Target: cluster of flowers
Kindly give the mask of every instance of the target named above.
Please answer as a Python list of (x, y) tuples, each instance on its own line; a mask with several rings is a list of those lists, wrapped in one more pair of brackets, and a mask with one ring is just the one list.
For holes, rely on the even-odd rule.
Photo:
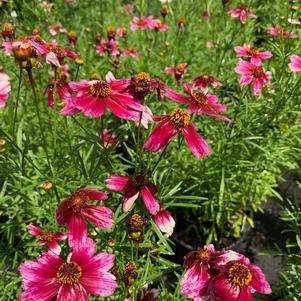
[(130, 29), (132, 30), (136, 30), (140, 29), (144, 30), (148, 29), (160, 31), (165, 31), (170, 27), (166, 25), (161, 23), (162, 22), (158, 19), (154, 19), (153, 16), (147, 16), (149, 17), (145, 17), (137, 18), (139, 17), (134, 17), (133, 22), (131, 25)]
[(220, 301), (252, 301), (252, 293), (257, 292), (264, 294), (270, 294), (271, 290), (270, 286), (261, 270), (258, 266), (251, 264), (248, 258), (231, 250), (215, 251), (214, 246), (210, 244), (197, 251), (193, 251), (187, 254), (184, 259), (184, 265), (188, 268), (181, 281), (181, 294), (196, 301), (205, 301), (209, 300)]

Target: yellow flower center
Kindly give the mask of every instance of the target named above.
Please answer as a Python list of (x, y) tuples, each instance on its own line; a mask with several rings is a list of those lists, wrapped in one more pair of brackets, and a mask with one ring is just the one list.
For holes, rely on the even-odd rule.
[(254, 56), (259, 54), (259, 50), (256, 48), (250, 47), (249, 49), (248, 47), (247, 53), (250, 55)]
[(104, 81), (97, 81), (97, 82), (90, 86), (89, 91), (94, 97), (105, 98), (109, 96), (111, 94), (112, 90), (110, 84)]
[(71, 203), (69, 207), (74, 213), (81, 213), (84, 207), (86, 207), (87, 204), (89, 200), (88, 196), (84, 193), (82, 192), (78, 192), (71, 196)]
[(71, 262), (66, 262), (60, 266), (56, 274), (57, 279), (60, 283), (72, 285), (78, 282), (78, 281), (82, 275), (81, 269), (79, 265), (77, 263)]
[(177, 72), (182, 73), (183, 73), (185, 69), (185, 65), (183, 64), (178, 64), (175, 69), (176, 69)]
[(208, 99), (206, 95), (202, 93), (192, 93), (192, 100), (196, 103), (202, 105), (208, 105)]
[(200, 250), (197, 255), (196, 257), (202, 262), (207, 263), (211, 260), (212, 256), (212, 253), (210, 251), (204, 250)]
[(237, 285), (242, 288), (243, 286), (247, 285), (251, 282), (252, 278), (252, 275), (249, 269), (246, 265), (239, 263), (235, 263), (229, 268), (228, 273), (228, 279), (232, 284)]
[(190, 114), (186, 113), (184, 110), (177, 108), (179, 109), (174, 109), (170, 114), (170, 121), (177, 127), (181, 128), (188, 125), (190, 121)]
[(43, 240), (50, 242), (54, 240), (54, 234), (50, 231), (44, 231), (46, 232), (42, 232), (40, 236), (39, 234), (40, 239)]
[(263, 76), (264, 75), (264, 71), (262, 67), (260, 66), (255, 66), (254, 68), (253, 66), (252, 73), (255, 78), (259, 78)]
[(57, 57), (60, 60), (64, 59), (66, 55), (66, 53), (64, 49), (58, 46), (48, 45), (48, 49), (49, 51), (54, 53)]
[(68, 32), (68, 37), (72, 39), (75, 39), (77, 36), (76, 32), (72, 31)]
[(149, 85), (151, 81), (151, 77), (148, 73), (144, 72), (142, 72), (138, 73), (135, 77), (135, 80), (138, 86), (145, 87)]
[(2, 28), (4, 32), (7, 32), (12, 31), (12, 26), (8, 23), (4, 23)]

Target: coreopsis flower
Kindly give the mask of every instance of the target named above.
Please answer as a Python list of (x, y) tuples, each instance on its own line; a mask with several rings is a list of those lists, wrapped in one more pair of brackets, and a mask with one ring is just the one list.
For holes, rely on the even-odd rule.
[(173, 74), (178, 84), (180, 85), (182, 84), (182, 80), (184, 75), (187, 71), (187, 63), (181, 63), (179, 64), (178, 64), (174, 67), (166, 67), (165, 70), (166, 73), (170, 73)]
[(126, 49), (128, 50), (123, 50), (121, 53), (122, 56), (129, 56), (133, 58), (138, 58), (139, 53), (138, 53), (137, 49), (132, 47), (133, 48)]
[(38, 53), (44, 57), (45, 57), (46, 63), (56, 67), (60, 67), (66, 57), (73, 58), (73, 59), (77, 57), (76, 53), (71, 51), (67, 48), (63, 48), (59, 46), (55, 40), (52, 40), (51, 43), (41, 42), (40, 44), (34, 41), (31, 41), (31, 43)]
[(202, 75), (196, 77), (191, 80), (190, 82), (193, 83), (193, 86), (195, 89), (200, 88), (204, 91), (207, 91), (210, 85), (214, 87), (216, 87), (220, 85), (223, 85), (216, 78), (210, 75), (206, 74), (202, 74)]
[(258, 65), (261, 63), (261, 59), (268, 59), (272, 57), (272, 53), (269, 51), (260, 52), (260, 50), (254, 47), (250, 47), (252, 46), (245, 44), (242, 46), (238, 46), (234, 47), (235, 52), (240, 56), (243, 57), (249, 57), (251, 62), (252, 63)]
[(152, 28), (153, 16), (144, 17), (144, 16), (140, 18), (136, 17), (133, 18), (133, 23), (131, 23), (130, 29), (132, 30), (136, 30), (140, 29), (145, 30), (151, 28)]
[(224, 121), (231, 122), (233, 121), (228, 118), (217, 113), (226, 111), (227, 106), (218, 103), (218, 97), (212, 94), (208, 94), (203, 91), (196, 92), (196, 90), (194, 87), (190, 87), (188, 84), (184, 84), (183, 86), (188, 96), (185, 96), (169, 88), (166, 89), (166, 93), (163, 95), (174, 101), (179, 103), (188, 104), (188, 113), (192, 113), (196, 112), (199, 116), (203, 113), (213, 116)]
[(110, 148), (112, 146), (117, 144), (118, 143), (118, 139), (116, 135), (113, 133), (108, 133), (110, 132), (106, 129), (105, 128), (100, 136), (101, 142), (102, 145), (103, 143), (104, 148)]
[(156, 224), (162, 232), (167, 233), (168, 236), (171, 236), (173, 232), (175, 226), (175, 222), (173, 218), (170, 213), (166, 210), (161, 208), (159, 212), (155, 215), (154, 219)]
[(241, 85), (248, 85), (252, 83), (253, 83), (253, 94), (257, 96), (259, 96), (264, 84), (268, 87), (270, 86), (271, 77), (271, 73), (264, 70), (262, 66), (254, 64), (250, 62), (242, 61), (244, 60), (239, 60), (239, 65), (235, 68), (235, 72), (241, 75), (240, 84)]
[(245, 4), (244, 4), (239, 7), (234, 9), (232, 9), (227, 13), (232, 17), (239, 17), (242, 24), (245, 24), (246, 22), (247, 16), (254, 18), (257, 18), (257, 16), (249, 10)]
[(56, 24), (58, 25), (52, 26), (53, 25), (48, 26), (49, 31), (52, 36), (55, 36), (58, 32), (62, 33), (66, 33), (67, 31), (63, 26), (61, 23)]
[(117, 36), (119, 36), (123, 38), (126, 38), (128, 34), (127, 29), (124, 27), (120, 27), (122, 28), (117, 28), (116, 32)]
[(67, 39), (70, 46), (73, 47), (76, 45), (77, 39), (77, 33), (75, 31), (71, 31), (67, 33)]
[(44, 231), (38, 227), (35, 226), (31, 224), (27, 225), (27, 229), (28, 229), (30, 234), (39, 238), (39, 239), (38, 243), (42, 245), (48, 244), (47, 245), (51, 251), (59, 255), (61, 251), (61, 247), (60, 246), (57, 242), (57, 240), (61, 241), (66, 239), (67, 235), (61, 232), (57, 233), (54, 233), (50, 231)]
[(4, 22), (2, 26), (1, 33), (3, 39), (6, 40), (7, 38), (11, 40), (15, 37), (13, 28), (10, 23)]
[(234, 301), (252, 301), (252, 293), (257, 292), (263, 294), (270, 294), (272, 291), (269, 284), (266, 280), (265, 276), (262, 271), (259, 267), (250, 263), (249, 259), (245, 257), (241, 257), (241, 258), (237, 260), (231, 261), (222, 266), (218, 267), (219, 272), (216, 276), (212, 277), (208, 283), (208, 287), (205, 293), (210, 296), (213, 300)]
[(146, 219), (137, 214), (133, 214), (130, 218), (130, 219), (126, 221), (127, 228), (128, 238), (129, 239), (137, 243), (142, 242), (144, 238), (144, 236), (145, 226), (147, 222)]
[(276, 24), (275, 27), (270, 27), (267, 29), (267, 33), (274, 36), (280, 36), (284, 38), (288, 38), (295, 39), (297, 38), (297, 34), (294, 32), (289, 32), (283, 28), (278, 24)]
[(20, 62), (28, 60), (29, 57), (31, 57), (33, 48), (31, 44), (28, 40), (24, 39), (24, 40), (10, 42), (6, 41), (5, 40), (2, 44), (2, 48), (3, 46), (6, 55), (9, 55), (14, 54), (15, 59)]
[(85, 116), (91, 116), (94, 118), (99, 118), (106, 112), (107, 107), (111, 110), (113, 114), (122, 119), (130, 120), (138, 122), (141, 120), (141, 125), (147, 128), (147, 125), (152, 119), (146, 107), (135, 101), (131, 95), (124, 91), (128, 84), (128, 80), (116, 80), (112, 73), (110, 71), (106, 76), (106, 80), (95, 80), (89, 81), (83, 80), (78, 83), (72, 81), (70, 84), (71, 89), (78, 93), (77, 96), (70, 98), (70, 106), (77, 108), (83, 112)]
[(149, 29), (155, 29), (155, 30), (160, 32), (165, 31), (169, 29), (169, 26), (165, 24), (162, 24), (160, 20), (158, 19), (153, 19), (150, 23), (149, 27), (151, 28)]
[(145, 96), (151, 92), (156, 90), (158, 99), (161, 100), (163, 91), (164, 91), (166, 87), (164, 83), (161, 82), (158, 78), (154, 78), (150, 76), (151, 75), (145, 72), (140, 72), (130, 79), (129, 83), (126, 89), (125, 90), (134, 97), (137, 101), (141, 102), (143, 101)]
[(95, 243), (90, 238), (85, 246), (75, 247), (68, 256), (66, 261), (51, 251), (43, 253), (36, 261), (29, 260), (23, 263), (19, 266), (19, 270), (23, 278), (22, 283), (23, 291), (19, 296), (19, 301), (36, 301), (40, 300), (46, 301), (57, 300), (76, 301), (83, 300), (87, 301), (90, 300), (87, 293), (97, 296), (107, 297), (112, 295), (117, 287), (116, 278), (109, 270), (114, 266), (115, 255), (102, 252), (94, 256), (96, 249)]
[(90, 188), (81, 188), (74, 193), (69, 197), (60, 203), (56, 211), (56, 218), (58, 223), (63, 226), (68, 226), (68, 241), (70, 246), (80, 245), (86, 243), (88, 236), (86, 218), (88, 220), (97, 226), (105, 228), (111, 228), (114, 224), (112, 218), (114, 214), (112, 210), (103, 206), (93, 205), (90, 204), (92, 200), (105, 201), (108, 197), (106, 194), (98, 190)]
[(96, 46), (96, 52), (101, 56), (105, 55), (106, 54), (114, 56), (120, 55), (120, 51), (118, 48), (119, 42), (112, 39), (108, 41), (103, 39), (102, 39), (100, 43), (100, 45)]
[(295, 54), (290, 56), (291, 63), (288, 65), (291, 71), (296, 72), (301, 72), (301, 57), (297, 55), (296, 56)]
[(159, 203), (156, 199), (157, 189), (156, 185), (154, 184), (143, 175), (139, 175), (133, 178), (131, 178), (124, 176), (116, 175), (112, 175), (106, 179), (106, 187), (111, 190), (119, 192), (124, 190), (123, 211), (128, 212), (132, 207), (134, 203), (138, 197), (140, 193), (144, 203), (150, 214), (155, 215), (159, 211), (160, 207)]
[(206, 141), (198, 134), (194, 125), (190, 121), (190, 115), (183, 110), (178, 108), (173, 111), (168, 115), (157, 116), (153, 119), (159, 122), (151, 134), (148, 138), (144, 145), (144, 150), (152, 152), (158, 152), (170, 142), (177, 134), (182, 133), (189, 147), (196, 158), (200, 158), (211, 154), (211, 150), (210, 150)]
[(225, 264), (232, 260), (238, 260), (243, 256), (231, 250), (225, 251), (217, 252), (212, 244), (208, 244), (210, 245), (205, 245), (202, 249), (195, 251), (189, 252), (184, 258), (184, 265), (186, 266), (187, 270), (181, 280), (181, 286), (180, 290), (182, 295), (192, 299), (196, 301), (202, 300), (201, 297), (206, 296), (206, 285), (208, 284), (208, 280), (212, 277), (210, 272), (210, 268)]
[(2, 107), (6, 106), (6, 101), (8, 98), (8, 93), (11, 91), (10, 78), (6, 73), (2, 72), (0, 72), (0, 107)]
[(126, 286), (131, 286), (136, 280), (138, 276), (137, 266), (136, 265), (134, 261), (130, 261), (126, 263), (125, 271), (123, 276), (123, 280)]
[(116, 29), (112, 26), (108, 26), (107, 29), (107, 36), (108, 40), (115, 39), (116, 33)]
[(202, 19), (206, 21), (209, 19), (209, 13), (206, 9), (206, 11), (203, 11), (202, 14)]

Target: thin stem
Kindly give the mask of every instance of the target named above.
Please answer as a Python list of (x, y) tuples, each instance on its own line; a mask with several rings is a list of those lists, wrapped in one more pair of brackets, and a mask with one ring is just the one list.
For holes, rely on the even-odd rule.
[(14, 115), (13, 121), (12, 134), (13, 138), (15, 135), (15, 127), (17, 115), (18, 106), (19, 102), (20, 95), (20, 91), (22, 79), (22, 67), (20, 63), (20, 69), (18, 81), (19, 81), (18, 86), (17, 97), (16, 101), (16, 105)]
[(160, 156), (157, 161), (151, 172), (151, 176), (153, 174), (158, 166), (166, 151), (169, 144), (169, 142), (164, 148), (160, 155)]

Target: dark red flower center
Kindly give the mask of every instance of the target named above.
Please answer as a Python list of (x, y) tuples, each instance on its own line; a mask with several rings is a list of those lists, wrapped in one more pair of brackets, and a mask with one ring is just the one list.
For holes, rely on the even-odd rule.
[(259, 50), (257, 48), (251, 47), (249, 49), (248, 47), (247, 53), (252, 56), (258, 55), (259, 54)]
[(228, 278), (229, 282), (240, 287), (246, 286), (247, 285), (251, 282), (252, 278), (252, 275), (249, 269), (246, 265), (239, 263), (234, 263), (228, 270)]
[(108, 97), (111, 93), (112, 92), (112, 88), (111, 88), (110, 84), (104, 81), (97, 81), (97, 82), (91, 85), (89, 89), (90, 94), (91, 94), (95, 97), (104, 98)]
[(192, 93), (191, 96), (192, 96), (192, 100), (196, 103), (202, 105), (208, 105), (208, 100), (207, 96), (203, 93)]
[(67, 263), (63, 263), (59, 268), (56, 274), (56, 277), (57, 279), (60, 283), (72, 285), (78, 282), (78, 281), (82, 275), (81, 267), (76, 263), (72, 262), (65, 262)]
[(43, 232), (39, 235), (40, 239), (45, 241), (50, 242), (54, 240), (54, 233), (53, 233), (50, 231), (47, 231)]
[(170, 120), (176, 127), (181, 128), (188, 125), (190, 121), (190, 114), (186, 113), (184, 110), (177, 108), (179, 109), (175, 109), (168, 115), (170, 116)]
[(62, 48), (58, 46), (48, 45), (48, 49), (49, 51), (54, 53), (57, 57), (59, 60), (63, 60), (65, 58), (66, 54), (65, 50)]
[(241, 10), (247, 10), (247, 6), (244, 4), (243, 3), (240, 7)]
[(136, 84), (140, 87), (145, 87), (149, 86), (151, 81), (151, 77), (148, 73), (144, 72), (142, 72), (138, 73), (135, 77), (135, 80)]
[(264, 71), (262, 67), (260, 66), (255, 66), (254, 68), (253, 66), (252, 73), (255, 78), (260, 78), (264, 75)]
[(132, 180), (134, 185), (138, 190), (142, 189), (145, 185), (146, 184), (146, 180), (144, 176), (143, 175), (139, 175), (137, 176), (133, 179)]
[(212, 253), (210, 251), (204, 250), (200, 250), (199, 252), (198, 250), (197, 256), (196, 256), (198, 260), (202, 261), (200, 262), (208, 263), (212, 258)]
[(85, 193), (81, 192), (76, 192), (72, 197), (71, 195), (71, 199), (69, 208), (75, 213), (81, 213), (83, 209), (87, 206), (88, 201), (90, 200), (88, 196)]

